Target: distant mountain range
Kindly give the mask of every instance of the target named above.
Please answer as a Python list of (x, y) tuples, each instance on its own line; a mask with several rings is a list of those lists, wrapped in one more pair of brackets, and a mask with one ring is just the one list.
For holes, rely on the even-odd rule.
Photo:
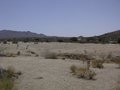
[(14, 38), (24, 38), (37, 37), (45, 37), (47, 36), (43, 34), (39, 34), (28, 31), (20, 31), (6, 30), (0, 30), (0, 39)]
[[(64, 37), (52, 36), (48, 36), (43, 34), (39, 34), (28, 31), (20, 31), (6, 30), (0, 30), (0, 39), (4, 39), (17, 38), (27, 38), (36, 37), (43, 38), (52, 39), (53, 41), (57, 39), (59, 40), (57, 41), (64, 41), (66, 38), (67, 40), (72, 37)], [(104, 42), (115, 41), (119, 40), (117, 39), (120, 38), (120, 30), (117, 30), (117, 31), (106, 33), (102, 35), (90, 37), (82, 37), (82, 39), (80, 40), (82, 40), (89, 43), (90, 42)], [(77, 35), (76, 38), (78, 38)]]

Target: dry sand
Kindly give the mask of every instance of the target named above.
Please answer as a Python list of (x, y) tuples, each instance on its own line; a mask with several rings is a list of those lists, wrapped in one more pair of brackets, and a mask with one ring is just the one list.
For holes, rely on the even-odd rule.
[[(18, 72), (19, 70), (23, 73), (17, 81), (16, 85), (18, 89), (19, 90), (114, 90), (111, 88), (114, 88), (117, 83), (118, 77), (120, 74), (120, 70), (115, 68), (118, 66), (115, 64), (104, 64), (105, 68), (103, 69), (94, 69), (97, 74), (95, 78), (97, 80), (87, 80), (79, 79), (74, 76), (70, 73), (70, 66), (74, 64), (74, 65), (85, 66), (81, 61), (77, 60), (73, 60), (65, 59), (67, 60), (57, 59), (44, 59), (43, 54), (44, 53), (50, 51), (56, 52), (59, 53), (69, 52), (70, 53), (83, 53), (85, 49), (91, 55), (106, 55), (110, 53), (111, 53), (118, 56), (120, 55), (120, 45), (108, 44), (88, 44), (68, 43), (41, 43), (37, 44), (31, 43), (21, 43), (20, 41), (19, 46), (19, 48), (15, 47), (18, 46), (14, 44), (6, 45), (1, 44), (0, 47), (4, 47), (8, 48), (4, 51), (6, 52), (13, 53), (17, 53), (17, 51), (20, 51), (22, 54), (20, 56), (14, 57), (0, 57), (0, 66), (4, 67), (13, 66)], [(29, 54), (28, 51), (33, 51), (39, 55), (39, 57), (35, 57), (35, 55)], [(29, 45), (28, 50), (25, 49), (27, 45)]]

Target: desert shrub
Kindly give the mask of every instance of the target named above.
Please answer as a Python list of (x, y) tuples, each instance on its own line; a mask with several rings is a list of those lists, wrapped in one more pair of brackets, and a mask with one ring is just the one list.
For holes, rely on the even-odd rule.
[(60, 57), (71, 59), (80, 60), (85, 60), (89, 59), (87, 55), (83, 54), (70, 53), (61, 53), (57, 55)]
[(35, 57), (38, 57), (40, 55), (36, 54), (35, 53)]
[(33, 54), (37, 54), (33, 51), (30, 50), (26, 52)]
[(70, 41), (73, 42), (77, 42), (78, 40), (78, 38), (77, 37), (74, 37), (70, 38)]
[(97, 74), (93, 71), (89, 69), (89, 70), (86, 68), (79, 68), (77, 72), (77, 77), (79, 78), (83, 78), (89, 80), (94, 79), (94, 78), (96, 75)]
[(12, 41), (13, 44), (18, 44), (18, 41)]
[(15, 57), (16, 55), (12, 53), (7, 53), (6, 52), (5, 57)]
[(88, 69), (90, 70), (86, 69), (88, 68), (81, 67), (79, 68), (73, 65), (70, 67), (70, 69), (73, 74), (74, 75), (75, 75), (79, 78), (81, 78), (89, 80), (95, 79), (93, 78), (97, 75), (96, 74), (93, 70)]
[(8, 67), (8, 70), (7, 68), (6, 73), (8, 78), (12, 78), (15, 74), (15, 69), (12, 67)]
[(7, 44), (7, 41), (3, 41), (3, 44)]
[(45, 58), (48, 59), (57, 59), (58, 57), (56, 56), (58, 55), (52, 52), (46, 52), (44, 55)]
[(113, 60), (110, 60), (114, 63), (118, 64), (118, 68), (120, 68), (120, 56), (117, 56), (111, 59)]
[(76, 71), (76, 74), (78, 78), (85, 78), (85, 73), (87, 70), (87, 68), (80, 67), (80, 69), (79, 67)]
[(0, 68), (0, 90), (17, 90), (13, 87), (16, 86), (14, 84), (16, 83), (14, 82), (16, 77), (18, 77), (18, 75), (21, 75), (21, 72), (16, 72), (14, 68), (13, 67), (9, 67), (6, 69)]
[(2, 79), (0, 79), (0, 90), (15, 90), (13, 89), (14, 87), (14, 81), (12, 79), (4, 78)]
[(100, 60), (93, 60), (92, 63), (92, 67), (95, 68), (99, 68), (100, 69), (105, 67), (103, 65), (104, 61)]
[(113, 89), (111, 90), (120, 90), (120, 77), (119, 75), (117, 83)]
[(74, 65), (73, 65), (70, 67), (71, 73), (75, 74), (77, 69), (78, 68)]
[(22, 53), (19, 51), (18, 50), (17, 55), (20, 55)]
[(34, 44), (38, 44), (38, 42), (34, 42)]
[(119, 37), (117, 41), (118, 43), (119, 45), (120, 43), (120, 39)]

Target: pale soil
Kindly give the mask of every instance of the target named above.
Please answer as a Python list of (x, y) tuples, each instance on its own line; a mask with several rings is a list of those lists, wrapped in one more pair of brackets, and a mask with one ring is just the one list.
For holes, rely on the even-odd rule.
[[(91, 55), (96, 55), (101, 56), (106, 55), (112, 52), (113, 55), (119, 56), (120, 54), (120, 45), (108, 44), (104, 45), (105, 44), (91, 44), (63, 43), (41, 43), (37, 44), (29, 43), (19, 43), (19, 48), (16, 48), (16, 45), (11, 44), (9, 45), (2, 45), (1, 43), (1, 47), (7, 47), (6, 51), (5, 52), (13, 53), (17, 53), (17, 51), (19, 51), (23, 54), (22, 55), (15, 57), (0, 57), (0, 66), (7, 68), (8, 66), (12, 66), (18, 71), (22, 71), (23, 74), (21, 75), (17, 81), (16, 85), (18, 89), (19, 90), (113, 90), (117, 83), (118, 77), (120, 74), (120, 70), (116, 68), (118, 66), (115, 64), (104, 64), (105, 68), (103, 69), (94, 69), (97, 74), (95, 78), (97, 80), (87, 80), (79, 79), (71, 74), (70, 71), (70, 66), (72, 65), (85, 66), (81, 61), (77, 60), (73, 60), (65, 59), (67, 60), (57, 59), (44, 59), (43, 54), (47, 52), (51, 51), (59, 53), (67, 52), (70, 53), (84, 53), (84, 50), (88, 50), (86, 51)], [(28, 44), (29, 46), (29, 48), (28, 49), (35, 52), (35, 53), (39, 54), (39, 57), (35, 57), (35, 55), (29, 54), (25, 48)]]

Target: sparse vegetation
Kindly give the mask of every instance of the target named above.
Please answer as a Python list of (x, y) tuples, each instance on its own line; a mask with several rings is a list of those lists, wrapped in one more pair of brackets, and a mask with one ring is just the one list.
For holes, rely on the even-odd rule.
[(0, 90), (16, 90), (15, 87), (15, 79), (17, 79), (20, 74), (21, 76), (21, 72), (16, 72), (14, 68), (13, 67), (9, 67), (6, 69), (0, 68)]
[(77, 73), (77, 77), (80, 78), (89, 79), (87, 80), (94, 79), (94, 77), (96, 74), (94, 71), (90, 70), (89, 70), (86, 68), (79, 68), (76, 73)]
[(13, 89), (14, 87), (14, 81), (11, 79), (9, 79), (5, 77), (1, 79), (0, 80), (0, 90), (15, 90)]
[(31, 54), (37, 54), (33, 51), (29, 50), (27, 52)]
[(89, 69), (89, 71), (87, 68), (81, 67), (79, 68), (74, 65), (73, 64), (70, 68), (72, 74), (78, 76), (76, 77), (81, 78), (89, 80), (93, 80), (96, 75), (96, 73), (92, 70)]
[(12, 41), (13, 44), (18, 44), (18, 41)]
[(58, 57), (56, 56), (58, 55), (52, 52), (49, 52), (47, 53), (43, 56), (47, 59), (57, 59)]
[(20, 55), (22, 53), (19, 51), (18, 50), (17, 55)]
[(88, 58), (88, 56), (84, 54), (80, 54), (70, 53), (61, 53), (57, 55), (60, 57), (69, 59), (82, 60), (87, 60)]
[(118, 57), (114, 57), (112, 61), (117, 64), (118, 64), (118, 68), (120, 68), (120, 56), (116, 56)]
[(104, 61), (100, 60), (93, 60), (92, 63), (92, 67), (95, 68), (99, 68), (100, 69), (105, 67), (103, 65)]
[(73, 65), (70, 67), (71, 73), (76, 74), (77, 67), (74, 65)]
[(4, 39), (3, 44), (7, 44), (7, 41), (5, 40)]
[(120, 44), (120, 39), (119, 37), (117, 42)]

